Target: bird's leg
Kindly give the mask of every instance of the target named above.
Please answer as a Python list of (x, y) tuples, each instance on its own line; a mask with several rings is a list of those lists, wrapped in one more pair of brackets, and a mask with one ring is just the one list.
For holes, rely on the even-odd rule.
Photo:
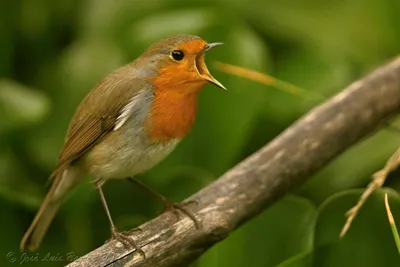
[(127, 248), (133, 247), (134, 248), (145, 258), (145, 254), (143, 250), (129, 237), (130, 232), (122, 232), (120, 231), (116, 228), (110, 213), (104, 194), (101, 185), (98, 185), (97, 187), (100, 195), (101, 201), (105, 210), (110, 223), (112, 236), (111, 239), (110, 239), (105, 242), (109, 242), (113, 239), (115, 239), (120, 242)]
[(175, 214), (179, 220), (179, 215), (178, 210), (185, 214), (187, 216), (192, 220), (195, 225), (195, 226), (198, 230), (200, 227), (200, 223), (196, 218), (193, 213), (187, 210), (184, 206), (191, 203), (198, 203), (195, 201), (191, 201), (184, 203), (174, 203), (169, 200), (164, 196), (154, 190), (143, 183), (139, 180), (132, 177), (131, 176), (128, 180), (144, 189), (150, 194), (156, 198), (162, 201), (164, 205), (164, 212), (169, 211)]

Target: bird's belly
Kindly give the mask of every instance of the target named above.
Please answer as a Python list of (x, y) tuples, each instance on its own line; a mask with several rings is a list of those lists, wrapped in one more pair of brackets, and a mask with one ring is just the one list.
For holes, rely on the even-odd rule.
[[(132, 176), (141, 173), (145, 172), (153, 167), (161, 161), (172, 152), (176, 145), (176, 142), (167, 142), (163, 143), (160, 143), (142, 146), (126, 144), (128, 145), (118, 153), (113, 163), (115, 166), (119, 166), (115, 176), (118, 176), (115, 178), (124, 178)], [(142, 147), (139, 150), (138, 147)]]
[(149, 142), (145, 136), (136, 132), (130, 132), (130, 129), (121, 136), (121, 132), (112, 132), (98, 144), (89, 151), (85, 158), (85, 164), (92, 179), (97, 180), (120, 179), (131, 177), (137, 174), (143, 173), (156, 165), (172, 152), (179, 140), (173, 140), (165, 142)]

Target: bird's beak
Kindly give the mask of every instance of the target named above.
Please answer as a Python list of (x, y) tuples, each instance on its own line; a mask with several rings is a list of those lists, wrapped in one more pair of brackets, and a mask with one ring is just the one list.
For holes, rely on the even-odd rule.
[(210, 43), (205, 46), (203, 51), (197, 56), (196, 61), (196, 66), (200, 76), (204, 79), (220, 88), (224, 90), (227, 90), (222, 84), (211, 75), (204, 61), (204, 53), (208, 51), (212, 48), (224, 44), (222, 43), (219, 42), (215, 43)]
[(214, 43), (210, 43), (206, 45), (203, 51), (206, 52), (213, 48), (214, 47), (219, 46), (225, 44), (221, 42), (216, 42)]
[(209, 73), (201, 75), (204, 79), (220, 88), (224, 90), (227, 90), (224, 86)]

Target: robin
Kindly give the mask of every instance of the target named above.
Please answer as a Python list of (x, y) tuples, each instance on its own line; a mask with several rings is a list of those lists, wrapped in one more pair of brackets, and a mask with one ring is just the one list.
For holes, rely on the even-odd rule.
[(108, 75), (92, 89), (80, 104), (69, 126), (65, 142), (60, 154), (58, 164), (51, 175), (52, 185), (32, 223), (21, 241), (20, 249), (33, 251), (38, 248), (44, 236), (63, 200), (72, 189), (89, 175), (97, 188), (111, 226), (112, 237), (126, 246), (133, 246), (143, 253), (127, 235), (116, 228), (111, 217), (102, 188), (103, 184), (110, 179), (128, 179), (146, 188), (165, 203), (166, 207), (175, 211), (179, 209), (191, 217), (198, 226), (196, 219), (182, 205), (174, 204), (132, 177), (148, 170), (164, 159), (189, 132), (195, 121), (197, 110), (197, 101), (199, 92), (206, 84), (211, 83), (225, 90), (224, 86), (211, 75), (204, 61), (206, 51), (223, 43), (208, 43), (199, 37), (191, 35), (178, 35), (158, 41), (133, 62), (119, 68)]

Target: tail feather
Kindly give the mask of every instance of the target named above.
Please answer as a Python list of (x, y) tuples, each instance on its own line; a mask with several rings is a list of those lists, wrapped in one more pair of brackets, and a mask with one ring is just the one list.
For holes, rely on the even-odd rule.
[(77, 177), (77, 173), (70, 169), (71, 170), (66, 170), (54, 178), (53, 183), (34, 219), (24, 236), (20, 244), (20, 251), (35, 251), (40, 245), (50, 225), (61, 205), (64, 199), (70, 191), (77, 183), (80, 179)]

